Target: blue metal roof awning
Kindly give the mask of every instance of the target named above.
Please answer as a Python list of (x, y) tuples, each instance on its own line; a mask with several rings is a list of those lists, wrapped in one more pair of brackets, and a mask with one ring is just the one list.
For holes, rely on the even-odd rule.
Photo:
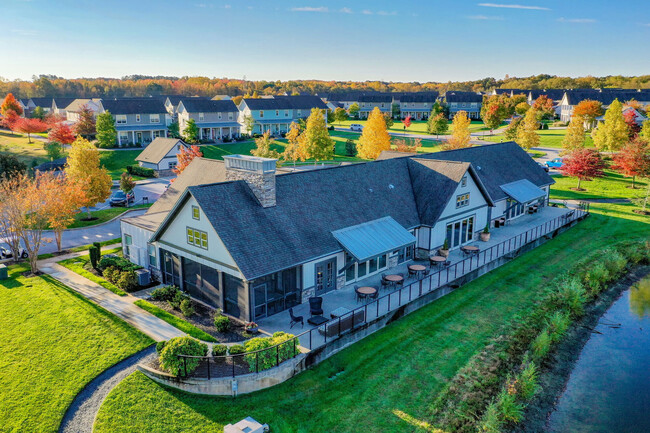
[(546, 192), (535, 185), (527, 179), (523, 179), (503, 185), (499, 187), (510, 197), (521, 204), (525, 204), (546, 196)]
[(371, 258), (408, 245), (415, 243), (416, 239), (412, 234), (396, 221), (391, 216), (382, 218), (331, 232), (344, 249), (354, 256), (360, 263)]

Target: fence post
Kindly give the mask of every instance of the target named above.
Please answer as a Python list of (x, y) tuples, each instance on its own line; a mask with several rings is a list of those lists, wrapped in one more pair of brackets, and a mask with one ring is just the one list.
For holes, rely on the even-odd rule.
[(234, 379), (235, 375), (235, 357), (232, 357), (231, 355), (232, 371), (232, 376)]
[(379, 310), (380, 298), (379, 297), (375, 300), (377, 307), (377, 311), (376, 316), (378, 319), (379, 315)]
[(421, 296), (422, 294), (422, 280), (420, 280), (419, 283), (419, 295), (417, 296)]
[(210, 370), (210, 359), (208, 356), (207, 361), (207, 377), (209, 381), (211, 379)]
[(279, 359), (279, 345), (280, 344), (276, 345), (276, 366), (278, 366), (280, 362)]
[(184, 377), (187, 377), (187, 372), (186, 359), (188, 358), (184, 357), (183, 356), (184, 366)]
[(259, 351), (257, 351), (256, 354), (256, 373), (260, 372), (259, 371), (259, 367), (258, 363), (259, 365), (258, 359), (259, 361)]

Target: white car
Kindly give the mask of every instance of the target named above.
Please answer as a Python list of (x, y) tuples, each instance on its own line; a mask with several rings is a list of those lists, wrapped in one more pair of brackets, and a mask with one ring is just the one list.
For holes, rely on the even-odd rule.
[[(1, 259), (5, 259), (13, 257), (13, 255), (10, 247), (9, 244), (5, 243), (0, 243), (0, 257)], [(27, 252), (22, 245), (21, 245), (19, 249), (19, 253), (21, 258), (25, 258), (29, 257)]]
[(360, 124), (351, 124), (350, 126), (350, 130), (353, 131), (355, 131), (362, 132), (363, 128), (364, 127)]

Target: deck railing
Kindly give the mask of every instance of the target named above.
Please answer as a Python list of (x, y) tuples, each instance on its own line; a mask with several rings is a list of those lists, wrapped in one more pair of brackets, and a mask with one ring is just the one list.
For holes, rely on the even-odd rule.
[[(589, 212), (589, 203), (581, 202), (577, 208), (497, 244), (471, 255), (460, 261), (406, 284), (399, 288), (319, 326), (314, 327), (280, 344), (253, 352), (233, 355), (197, 357), (178, 355), (186, 363), (188, 359), (199, 359), (199, 366), (190, 376), (207, 378), (216, 377), (234, 377), (245, 374), (256, 373), (276, 366), (300, 353), (298, 345), (310, 350), (322, 347), (370, 321), (380, 318), (425, 295), (438, 291), (432, 300), (437, 299), (445, 294), (441, 289), (453, 284), (457, 279), (495, 260), (516, 252), (522, 247), (554, 232), (558, 229), (586, 216)], [(188, 376), (187, 367), (181, 374)]]

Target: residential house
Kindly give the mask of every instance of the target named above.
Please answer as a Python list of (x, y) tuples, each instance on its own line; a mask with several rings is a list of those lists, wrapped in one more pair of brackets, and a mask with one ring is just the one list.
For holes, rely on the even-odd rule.
[(79, 114), (81, 110), (84, 106), (88, 107), (93, 113), (95, 117), (102, 110), (101, 105), (101, 99), (97, 98), (90, 99), (84, 98), (77, 98), (68, 104), (65, 109), (65, 115), (67, 122), (71, 123), (75, 123), (79, 121)]
[(199, 96), (195, 96), (191, 97), (180, 95), (162, 95), (164, 102), (165, 107), (167, 111), (172, 117), (172, 121), (178, 121), (178, 114), (177, 109), (179, 104), (181, 100), (191, 98), (208, 99), (210, 98)]
[(360, 108), (359, 113), (359, 117), (362, 119), (367, 119), (369, 115), (374, 109), (376, 106), (384, 114), (392, 114), (393, 97), (389, 94), (371, 94), (369, 95), (363, 95), (359, 97), (359, 101), (358, 103)]
[[(638, 126), (642, 126), (643, 122), (647, 120), (647, 117), (643, 115), (637, 110), (635, 108), (629, 107), (625, 107), (623, 110), (623, 116), (629, 115), (627, 114), (632, 111), (635, 121), (635, 122)], [(597, 125), (604, 121), (605, 120), (605, 116), (603, 115), (596, 118)]]
[(145, 145), (152, 142), (156, 137), (167, 137), (167, 127), (171, 122), (171, 117), (167, 111), (162, 100), (158, 98), (122, 98), (120, 99), (105, 99), (100, 101), (100, 108), (101, 112), (109, 112), (115, 120), (115, 125), (117, 132), (117, 145), (121, 146), (129, 144), (134, 144)]
[(416, 92), (412, 93), (407, 93), (402, 95), (399, 102), (400, 108), (400, 117), (404, 119), (409, 116), (414, 120), (427, 120), (434, 104), (437, 100), (439, 95), (438, 92)]
[(239, 121), (242, 131), (247, 132), (246, 129), (245, 119), (249, 116), (253, 118), (255, 122), (251, 134), (261, 134), (269, 130), (274, 135), (279, 135), (288, 132), (291, 123), (302, 119), (306, 119), (310, 114), (313, 108), (323, 109), (325, 118), (326, 118), (327, 105), (317, 96), (277, 96), (269, 99), (259, 98), (244, 98), (239, 105)]
[[(281, 312), (308, 299), (353, 284), (362, 284), (365, 279), (412, 260), (415, 256), (426, 257), (447, 242), (453, 251), (474, 241), (485, 226), (502, 217), (511, 220), (527, 217), (529, 204), (546, 204), (552, 178), (514, 142), (509, 142), (429, 154), (405, 154), (386, 152), (376, 161), (310, 171), (278, 172), (275, 160), (242, 155), (226, 156), (215, 183), (196, 183), (192, 186), (171, 185), (178, 188), (169, 199), (163, 196), (165, 211), (154, 216), (153, 207), (147, 213), (149, 220), (141, 223), (127, 217), (122, 224), (124, 253), (135, 263), (145, 263), (162, 277), (164, 283), (177, 285), (202, 301), (244, 320), (255, 320)], [(131, 229), (141, 226), (146, 233), (137, 238)]]
[(179, 162), (177, 156), (180, 152), (182, 147), (188, 148), (190, 146), (181, 140), (173, 138), (157, 137), (135, 158), (141, 168), (142, 167), (153, 169), (156, 177), (173, 176), (173, 170)]
[(481, 94), (474, 92), (448, 91), (445, 95), (445, 101), (449, 110), (449, 118), (451, 119), (460, 111), (465, 111), (470, 119), (479, 119), (482, 103), (483, 96)]
[(492, 90), (492, 92), (487, 93), (490, 95), (499, 95), (504, 94), (510, 97), (517, 94), (525, 94), (529, 92), (524, 90), (518, 89), (505, 89), (497, 88)]
[(193, 119), (199, 130), (199, 140), (204, 141), (216, 142), (215, 141), (231, 140), (240, 135), (240, 126), (238, 122), (238, 118), (239, 112), (236, 105), (230, 100), (213, 100), (205, 98), (183, 98), (178, 104), (177, 108), (179, 128), (182, 134), (185, 129), (190, 119)]
[(217, 94), (210, 99), (215, 100), (230, 100), (232, 99), (229, 95), (223, 94)]
[(616, 98), (622, 103), (633, 99), (644, 105), (650, 104), (650, 92), (642, 92), (634, 90), (588, 89), (580, 89), (578, 90), (569, 90), (565, 91), (560, 103), (560, 120), (564, 122), (569, 122), (573, 113), (575, 106), (579, 103), (585, 100), (593, 100), (601, 102), (605, 110)]
[(30, 114), (33, 112), (36, 107), (41, 107), (46, 115), (47, 114), (50, 113), (52, 107), (53, 99), (52, 97), (33, 97), (35, 98), (30, 98), (27, 102), (26, 108)]
[(51, 112), (56, 115), (66, 117), (66, 108), (77, 98), (63, 97), (56, 97), (52, 99)]

